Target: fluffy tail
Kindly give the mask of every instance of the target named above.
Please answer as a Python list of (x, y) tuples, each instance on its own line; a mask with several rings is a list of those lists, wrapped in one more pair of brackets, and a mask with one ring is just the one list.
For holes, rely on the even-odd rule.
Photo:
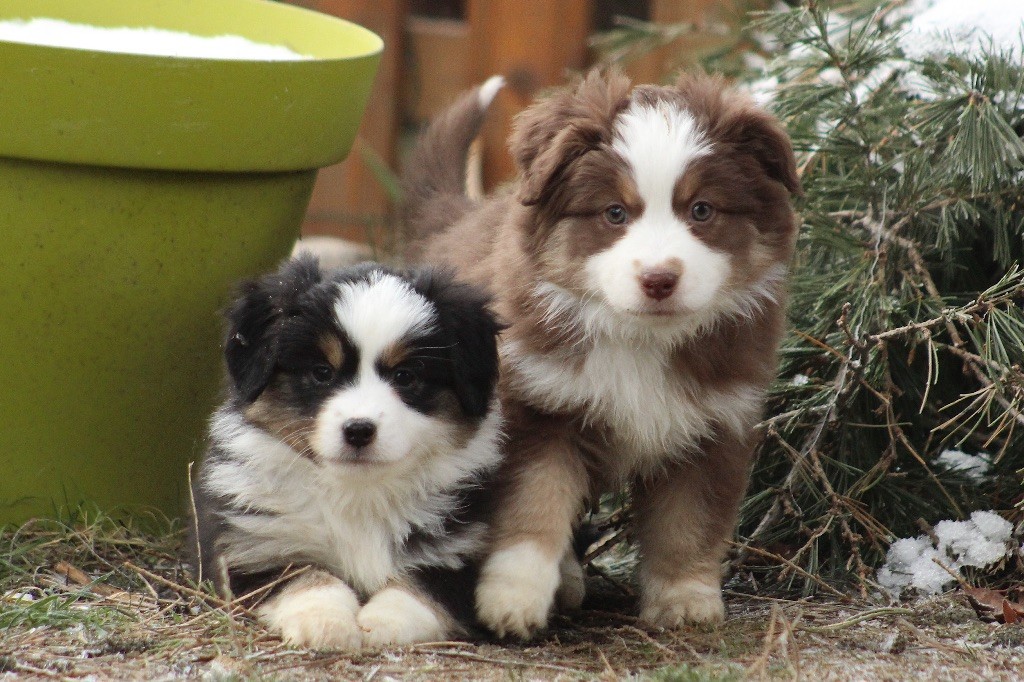
[(448, 226), (471, 208), (472, 204), (465, 191), (467, 162), (470, 146), (479, 133), (486, 111), (505, 81), (501, 76), (494, 76), (481, 85), (464, 94), (451, 106), (431, 123), (418, 141), (407, 164), (402, 178), (405, 199), (404, 218), (408, 237), (414, 240), (425, 237)]

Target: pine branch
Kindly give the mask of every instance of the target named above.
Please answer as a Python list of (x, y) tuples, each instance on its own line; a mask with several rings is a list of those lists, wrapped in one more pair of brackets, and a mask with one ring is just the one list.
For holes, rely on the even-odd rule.
[[(884, 20), (879, 12), (841, 16), (813, 2), (800, 9), (770, 13), (760, 27), (783, 45), (769, 68), (778, 86), (773, 103), (792, 135), (805, 192), (790, 310), (795, 331), (782, 348), (782, 380), (773, 387), (751, 494), (742, 511), (741, 538), (733, 565), (740, 566), (756, 545), (793, 547), (785, 559), (811, 573), (853, 571), (863, 591), (871, 582), (871, 568), (895, 533), (906, 533), (913, 518), (956, 518), (974, 509), (1006, 506), (1015, 494), (1012, 487), (980, 488), (934, 463), (942, 448), (952, 439), (995, 451), (1007, 471), (1024, 466), (1024, 275), (1014, 263), (1024, 262), (1024, 89), (1024, 66), (1000, 55), (958, 56), (913, 61), (905, 58), (898, 41), (899, 21)], [(777, 578), (796, 577), (810, 591), (821, 586), (781, 561), (775, 570)]]

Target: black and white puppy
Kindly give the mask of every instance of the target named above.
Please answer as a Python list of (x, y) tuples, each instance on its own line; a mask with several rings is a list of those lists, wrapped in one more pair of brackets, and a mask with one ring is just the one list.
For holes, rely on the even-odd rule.
[[(228, 313), (229, 330), (225, 350), (230, 396), (212, 418), (209, 448), (194, 486), (196, 566), (224, 594), (240, 597), (265, 587), (253, 608), (266, 625), (294, 644), (319, 648), (353, 648), (443, 639), (460, 635), (471, 618), (475, 565), (487, 532), (488, 483), (499, 462), (500, 413), (494, 393), (498, 370), (496, 337), (500, 329), (483, 293), (434, 270), (399, 272), (374, 263), (325, 273), (311, 257), (286, 262), (277, 273), (246, 284)], [(305, 569), (298, 576), (274, 585), (288, 567)]]

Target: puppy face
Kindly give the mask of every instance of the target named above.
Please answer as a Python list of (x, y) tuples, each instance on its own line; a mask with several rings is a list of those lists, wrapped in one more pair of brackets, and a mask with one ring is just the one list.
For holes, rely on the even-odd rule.
[(528, 240), (545, 284), (552, 290), (569, 293), (582, 301), (601, 303), (624, 323), (652, 327), (680, 326), (695, 318), (709, 320), (724, 312), (743, 312), (744, 303), (783, 276), (796, 229), (788, 194), (799, 191), (793, 156), (786, 136), (773, 119), (711, 79), (683, 79), (673, 88), (645, 86), (631, 90), (623, 77), (593, 75), (574, 90), (540, 103), (520, 117), (511, 146), (523, 170), (523, 201), (537, 212)]
[(324, 275), (311, 259), (289, 263), (279, 273), (250, 285), (229, 314), (232, 326), (225, 352), (239, 407), (249, 421), (281, 439), (302, 456), (322, 464), (352, 466), (393, 464), (456, 450), (465, 445), (488, 410), (498, 369), (495, 342), (498, 327), (481, 294), (428, 270), (408, 276), (375, 265)]

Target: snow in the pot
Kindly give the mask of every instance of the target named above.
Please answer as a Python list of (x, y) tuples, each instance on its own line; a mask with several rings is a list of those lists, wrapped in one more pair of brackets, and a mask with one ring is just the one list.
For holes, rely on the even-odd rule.
[(996, 50), (1012, 50), (1020, 52), (1024, 33), (1024, 0), (910, 0), (903, 10), (910, 18), (906, 26), (907, 32), (900, 43), (910, 57), (918, 58), (951, 51), (977, 53), (992, 46)]
[(183, 32), (156, 28), (100, 27), (47, 18), (33, 18), (26, 20), (19, 19), (0, 21), (0, 41), (118, 53), (186, 58), (263, 61), (290, 61), (311, 59), (284, 46), (256, 42), (237, 35), (199, 36)]
[(897, 540), (890, 546), (885, 563), (878, 573), (877, 578), (880, 585), (896, 595), (910, 587), (926, 594), (939, 593), (948, 585), (956, 581), (955, 577), (963, 567), (985, 568), (1005, 558), (1014, 548), (1009, 544), (1012, 533), (1012, 524), (994, 512), (976, 510), (967, 521), (941, 521), (933, 527), (934, 541), (927, 535)]

